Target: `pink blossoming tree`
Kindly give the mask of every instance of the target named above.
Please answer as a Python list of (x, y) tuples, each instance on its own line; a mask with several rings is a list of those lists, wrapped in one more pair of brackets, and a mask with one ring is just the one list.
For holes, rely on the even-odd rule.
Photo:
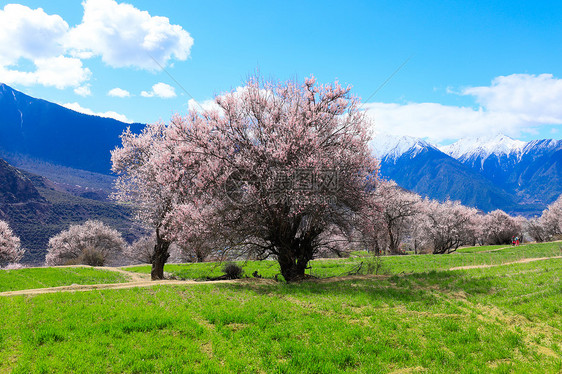
[[(271, 83), (252, 76), (243, 89), (216, 97), (216, 109), (200, 112), (192, 111), (185, 117), (174, 116), (166, 129), (162, 144), (153, 150), (159, 154), (146, 161), (155, 165), (146, 168), (157, 172), (155, 180), (171, 193), (172, 207), (160, 222), (164, 237), (182, 244), (202, 241), (220, 251), (238, 250), (251, 253), (258, 258), (275, 257), (279, 263), (282, 275), (289, 282), (302, 279), (309, 262), (319, 250), (328, 247), (333, 238), (349, 232), (355, 215), (365, 204), (378, 167), (368, 148), (368, 125), (365, 115), (358, 109), (359, 101), (350, 95), (350, 89), (336, 84), (320, 85), (312, 78), (299, 85), (295, 82)], [(157, 194), (144, 194), (146, 204), (153, 204), (161, 199)], [(127, 167), (118, 166), (124, 176), (129, 172)]]
[(421, 200), (420, 196), (402, 189), (393, 181), (387, 182), (381, 181), (371, 195), (371, 201), (365, 207), (363, 214), (364, 234), (377, 253), (382, 249), (388, 249), (392, 255), (400, 252), (400, 245), (406, 236), (410, 235), (416, 216), (420, 214), (422, 209)]
[(21, 247), (20, 243), (20, 239), (13, 233), (6, 221), (0, 221), (0, 267), (19, 262), (23, 256), (24, 251)]
[(82, 264), (94, 266), (102, 266), (110, 256), (119, 254), (125, 249), (126, 244), (121, 235), (118, 231), (102, 223), (101, 221), (90, 220), (80, 225), (73, 225), (50, 239), (48, 245), (48, 252), (46, 256), (46, 265), (51, 266), (70, 264)]
[(537, 242), (544, 242), (548, 240), (550, 236), (545, 229), (542, 220), (539, 218), (532, 218), (525, 221), (524, 229), (526, 233), (533, 239)]
[(484, 219), (483, 226), (483, 236), (486, 243), (494, 245), (499, 244), (512, 244), (512, 238), (517, 237), (522, 240), (523, 223), (524, 219), (513, 217), (501, 210), (496, 210), (487, 214)]
[(449, 253), (457, 249), (460, 245), (472, 243), (478, 235), (480, 221), (478, 217), (476, 209), (467, 207), (462, 205), (458, 202), (447, 201), (440, 203), (436, 201), (424, 200), (422, 213), (417, 221), (418, 228), (414, 232), (421, 237), (417, 239), (421, 242), (425, 242), (431, 246), (434, 254), (440, 254)]
[(548, 206), (546, 210), (544, 210), (541, 217), (539, 218), (539, 222), (542, 229), (543, 230), (544, 240), (551, 240), (562, 235), (562, 194), (558, 199)]
[(170, 151), (175, 145), (167, 136), (167, 127), (162, 123), (150, 124), (139, 134), (134, 134), (128, 129), (121, 135), (122, 147), (112, 151), (112, 170), (119, 176), (116, 183), (117, 191), (113, 196), (116, 200), (133, 204), (137, 212), (137, 218), (142, 222), (154, 230), (155, 240), (153, 247), (149, 250), (141, 245), (131, 247), (132, 252), (128, 255), (135, 257), (152, 264), (151, 276), (152, 280), (163, 279), (163, 273), (164, 265), (170, 256), (169, 249), (171, 242), (165, 235), (168, 229), (164, 226), (166, 217), (173, 209), (176, 202), (178, 183), (172, 183), (165, 176), (166, 170), (162, 169), (170, 155)]

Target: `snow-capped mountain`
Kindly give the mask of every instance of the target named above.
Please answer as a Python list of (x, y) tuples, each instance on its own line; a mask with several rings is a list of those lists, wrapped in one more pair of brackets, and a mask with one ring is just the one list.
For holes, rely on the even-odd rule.
[(406, 136), (396, 136), (384, 134), (378, 134), (370, 143), (373, 153), (380, 161), (380, 174), (382, 178), (394, 180), (402, 187), (433, 199), (444, 200), (449, 199), (461, 201), (465, 205), (473, 206), (488, 211), (500, 208), (509, 211), (515, 204), (515, 198), (493, 184), (477, 172), (466, 166), (454, 158), (444, 153), (433, 145), (422, 139)]
[(562, 140), (535, 140), (528, 143), (502, 135), (481, 138), (463, 139), (445, 147), (437, 147), (424, 140), (407, 136), (397, 136), (382, 134), (376, 136), (370, 144), (374, 155), (379, 159), (381, 177), (395, 180), (401, 186), (428, 197), (443, 200), (449, 198), (453, 200), (460, 200), (463, 204), (477, 207), (485, 211), (503, 209), (509, 212), (529, 215), (538, 213), (562, 193)]
[(370, 144), (373, 154), (380, 160), (393, 160), (395, 161), (403, 155), (406, 154), (411, 158), (416, 156), (423, 151), (429, 149), (437, 149), (436, 147), (422, 139), (408, 136), (398, 136), (381, 133), (373, 137)]
[(504, 156), (518, 158), (522, 153), (527, 143), (519, 140), (516, 140), (504, 135), (499, 134), (491, 137), (469, 138), (462, 139), (450, 145), (441, 147), (440, 150), (454, 158), (462, 162), (475, 159), (484, 160), (493, 155), (500, 158)]
[(464, 139), (445, 147), (441, 147), (441, 150), (455, 158), (464, 165), (469, 167), (509, 193), (517, 196), (520, 203), (536, 203), (543, 206), (551, 202), (562, 193), (562, 141), (549, 139), (535, 140), (528, 143), (512, 139), (502, 134), (491, 138)]
[(562, 140), (544, 139), (540, 140), (534, 140), (526, 143), (522, 151), (522, 154), (541, 153), (554, 151), (562, 147)]

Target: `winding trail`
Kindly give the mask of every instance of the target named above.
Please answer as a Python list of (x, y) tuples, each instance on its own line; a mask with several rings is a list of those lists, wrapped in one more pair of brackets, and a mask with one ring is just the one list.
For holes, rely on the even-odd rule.
[(127, 289), (141, 287), (148, 287), (162, 285), (181, 285), (194, 284), (217, 283), (232, 283), (232, 280), (216, 281), (191, 281), (169, 280), (162, 280), (156, 281), (146, 280), (144, 281), (136, 281), (125, 283), (99, 284), (87, 285), (75, 285), (46, 288), (32, 289), (2, 292), (1, 291), (0, 296), (34, 295), (61, 292), (74, 292), (99, 290), (118, 289)]
[(80, 285), (72, 284), (74, 285), (43, 288), (30, 289), (11, 291), (0, 292), (0, 296), (35, 295), (62, 292), (75, 292), (114, 289), (127, 289), (141, 287), (148, 287), (162, 285), (183, 285), (194, 284), (217, 283), (230, 283), (237, 282), (234, 280), (209, 281), (177, 280), (164, 280), (152, 281), (149, 274), (130, 272), (119, 268), (111, 267), (92, 267), (85, 265), (72, 265), (63, 267), (85, 267), (116, 272), (122, 274), (129, 280), (122, 283), (110, 283), (102, 284)]
[(102, 266), (104, 267), (94, 267), (97, 269), (105, 270), (110, 271), (117, 272), (131, 279), (131, 282), (137, 282), (150, 281), (150, 275), (148, 274), (133, 272), (114, 267)]
[(530, 258), (523, 259), (516, 261), (490, 265), (473, 265), (463, 266), (450, 268), (447, 270), (463, 270), (470, 269), (487, 268), (501, 266), (509, 265), (513, 264), (526, 263), (537, 261), (542, 261), (552, 259), (558, 259), (562, 258), (562, 256), (552, 256), (552, 257)]
[[(36, 295), (60, 292), (76, 292), (115, 289), (126, 289), (142, 287), (149, 287), (163, 285), (183, 285), (229, 283), (243, 282), (243, 280), (198, 281), (190, 280), (164, 280), (152, 281), (149, 274), (132, 272), (113, 267), (92, 267), (91, 268), (116, 272), (123, 275), (129, 280), (122, 283), (96, 284), (88, 285), (76, 285), (31, 289), (0, 292), (0, 296)], [(539, 261), (554, 259), (562, 259), (562, 256), (554, 256), (552, 257), (530, 258), (522, 259), (517, 261), (488, 265), (473, 265), (453, 267), (447, 270), (462, 270), (486, 268)], [(90, 267), (85, 265), (72, 265), (67, 267)], [(329, 278), (322, 281), (333, 281), (339, 278)], [(499, 248), (492, 251), (497, 251), (505, 248)], [(265, 278), (263, 281), (268, 282)]]

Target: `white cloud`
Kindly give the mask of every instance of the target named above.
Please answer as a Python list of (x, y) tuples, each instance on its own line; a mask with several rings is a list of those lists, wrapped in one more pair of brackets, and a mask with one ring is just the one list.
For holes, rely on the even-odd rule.
[(37, 59), (33, 61), (37, 70), (31, 72), (15, 70), (0, 66), (0, 81), (9, 84), (20, 84), (28, 86), (37, 84), (55, 87), (59, 89), (63, 89), (69, 87), (77, 87), (89, 79), (91, 75), (91, 71), (87, 68), (83, 68), (81, 60), (62, 56)]
[[(402, 104), (368, 103), (363, 106), (374, 121), (375, 131), (399, 135), (408, 135), (425, 138), (438, 142), (466, 137), (486, 136), (492, 133), (502, 133), (516, 138), (522, 133), (536, 133), (536, 128), (545, 125), (562, 125), (562, 81), (549, 74), (535, 75), (515, 74), (508, 76), (495, 78), (490, 86), (465, 88), (456, 94), (473, 96), (480, 107), (476, 109), (469, 107), (449, 106), (436, 103), (414, 103)], [(455, 93), (450, 88), (448, 93)]]
[(119, 88), (113, 88), (108, 92), (108, 96), (118, 97), (122, 98), (129, 97), (131, 96), (129, 91)]
[(216, 104), (215, 100), (211, 99), (200, 102), (197, 101), (193, 99), (189, 99), (188, 102), (188, 110), (192, 110), (199, 111), (204, 110), (208, 111), (215, 110), (221, 110), (221, 108)]
[(404, 104), (370, 103), (363, 106), (374, 121), (375, 131), (397, 135), (406, 135), (424, 138), (428, 138), (433, 141), (438, 142), (448, 139), (456, 139), (469, 136), (478, 136), (488, 134), (493, 129), (494, 133), (500, 132), (509, 135), (515, 136), (511, 125), (515, 122), (519, 124), (516, 118), (508, 114), (500, 115), (467, 107), (448, 106), (436, 103), (416, 103)]
[(154, 70), (159, 68), (158, 64), (165, 66), (171, 58), (175, 58), (182, 61), (188, 58), (193, 41), (193, 37), (179, 25), (171, 25), (167, 17), (151, 16), (147, 11), (142, 11), (129, 4), (119, 4), (113, 0), (85, 0), (83, 4), (84, 8), (84, 16), (81, 24), (70, 30), (67, 40), (67, 45), (76, 55), (84, 58), (88, 56), (99, 55), (105, 63), (113, 67), (127, 67), (131, 66), (145, 69)]
[(152, 90), (148, 92), (146, 91), (142, 91), (140, 96), (147, 97), (173, 98), (177, 96), (174, 87), (171, 86), (167, 84), (161, 82), (152, 86)]
[(90, 115), (93, 115), (102, 117), (111, 118), (127, 123), (131, 123), (134, 121), (129, 120), (126, 116), (112, 111), (102, 112), (95, 112), (90, 109), (81, 107), (79, 103), (76, 102), (72, 103), (66, 103), (61, 105), (68, 109), (74, 110), (74, 111)]
[(85, 97), (90, 96), (91, 94), (90, 86), (88, 83), (87, 85), (81, 86), (74, 89), (74, 92), (78, 95)]
[[(62, 89), (68, 87), (77, 87), (90, 78), (91, 73), (89, 69), (83, 67), (81, 60), (64, 56), (64, 38), (70, 26), (58, 15), (48, 15), (40, 8), (34, 10), (20, 4), (8, 4), (0, 12), (0, 62), (0, 81), (10, 84), (34, 85), (38, 84)], [(21, 59), (31, 61), (35, 67), (35, 71), (23, 70), (17, 67)]]
[(7, 66), (16, 64), (21, 57), (30, 60), (55, 57), (64, 53), (63, 40), (69, 28), (68, 24), (59, 15), (48, 15), (40, 8), (33, 10), (25, 6), (17, 4), (8, 4), (0, 12), (0, 57), (0, 65)]
[[(98, 56), (107, 64), (113, 67), (133, 67), (154, 70), (169, 64), (172, 59), (187, 60), (194, 39), (181, 26), (171, 24), (167, 17), (151, 16), (148, 12), (140, 10), (129, 4), (119, 4), (114, 0), (86, 0), (82, 3), (84, 10), (83, 21), (72, 29), (60, 15), (48, 15), (42, 8), (34, 9), (18, 4), (9, 4), (0, 9), (0, 81), (11, 84), (52, 86), (61, 89), (73, 87), (76, 93), (83, 96), (90, 95), (88, 85), (83, 84), (91, 78), (91, 71), (82, 65), (82, 60)], [(35, 66), (35, 71), (22, 66)]]
[(474, 96), (477, 102), (489, 111), (516, 114), (520, 116), (526, 121), (540, 123), (561, 123), (562, 117), (562, 79), (554, 78), (552, 74), (531, 75), (525, 74), (515, 74), (507, 76), (501, 76), (493, 79), (491, 86), (466, 88), (461, 94)]

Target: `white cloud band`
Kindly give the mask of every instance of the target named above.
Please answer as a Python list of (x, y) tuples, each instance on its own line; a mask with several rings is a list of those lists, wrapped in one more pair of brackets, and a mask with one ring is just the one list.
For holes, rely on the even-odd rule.
[(558, 103), (562, 102), (562, 81), (549, 74), (535, 75), (523, 74), (495, 77), (490, 86), (465, 88), (459, 94), (473, 96), (480, 107), (476, 109), (471, 107), (448, 106), (436, 103), (413, 103), (403, 104), (367, 103), (363, 106), (374, 121), (375, 131), (399, 135), (407, 135), (425, 138), (438, 142), (466, 137), (486, 136), (492, 133), (503, 133), (517, 138), (522, 132), (533, 133), (541, 125), (562, 125), (562, 106)]
[(68, 109), (85, 114), (90, 115), (100, 116), (101, 117), (112, 118), (122, 122), (128, 123), (132, 123), (134, 121), (129, 120), (126, 116), (112, 111), (104, 112), (95, 112), (90, 109), (82, 107), (79, 103), (76, 102), (72, 103), (66, 103), (61, 105)]

